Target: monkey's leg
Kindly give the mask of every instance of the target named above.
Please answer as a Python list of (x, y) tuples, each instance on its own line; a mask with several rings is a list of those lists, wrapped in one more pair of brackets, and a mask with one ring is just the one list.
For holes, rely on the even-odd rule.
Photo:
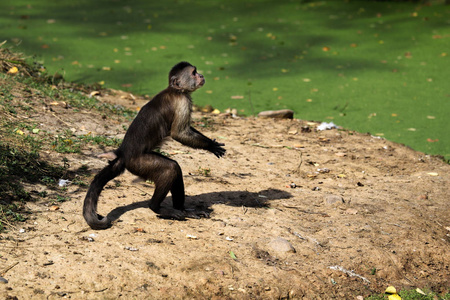
[(152, 180), (155, 184), (155, 190), (148, 207), (156, 213), (160, 213), (161, 204), (170, 190), (172, 194), (174, 208), (178, 210), (184, 210), (184, 205), (185, 197), (184, 186), (181, 169), (177, 162), (157, 153), (152, 152), (133, 159), (130, 162), (127, 166), (127, 169), (132, 173), (142, 178)]

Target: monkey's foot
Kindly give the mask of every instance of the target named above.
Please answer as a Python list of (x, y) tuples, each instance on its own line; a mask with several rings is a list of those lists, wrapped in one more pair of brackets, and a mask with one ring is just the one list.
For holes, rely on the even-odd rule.
[(183, 212), (185, 212), (186, 218), (192, 218), (196, 219), (205, 218), (209, 218), (210, 216), (210, 214), (208, 212), (199, 210), (191, 209), (187, 209)]

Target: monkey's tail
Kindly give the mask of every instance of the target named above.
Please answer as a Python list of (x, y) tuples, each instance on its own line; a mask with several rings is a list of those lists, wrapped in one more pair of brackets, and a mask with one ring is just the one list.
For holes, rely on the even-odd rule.
[(97, 206), (99, 197), (102, 190), (105, 185), (111, 180), (123, 173), (125, 169), (123, 158), (119, 157), (109, 162), (109, 165), (100, 171), (94, 178), (90, 186), (84, 201), (83, 210), (83, 215), (85, 219), (89, 226), (93, 229), (105, 229), (111, 227), (111, 221), (106, 217), (97, 214)]

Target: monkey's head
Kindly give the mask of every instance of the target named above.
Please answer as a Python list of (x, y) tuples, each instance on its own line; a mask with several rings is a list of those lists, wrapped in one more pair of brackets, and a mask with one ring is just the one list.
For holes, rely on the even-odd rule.
[(196, 90), (204, 85), (205, 80), (202, 74), (198, 73), (196, 67), (187, 62), (180, 62), (174, 66), (171, 70), (169, 74), (169, 87), (174, 89), (183, 93), (186, 92), (190, 93)]

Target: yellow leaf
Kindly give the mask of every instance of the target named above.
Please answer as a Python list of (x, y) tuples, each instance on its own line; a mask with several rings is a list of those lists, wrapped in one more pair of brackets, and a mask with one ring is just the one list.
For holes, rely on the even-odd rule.
[(435, 172), (430, 172), (426, 174), (429, 174), (427, 175), (434, 176), (438, 176), (439, 174)]
[(105, 71), (110, 71), (111, 69), (111, 67), (106, 67), (106, 66), (101, 69)]
[(11, 74), (16, 74), (18, 72), (18, 68), (14, 66), (15, 67), (10, 68), (8, 72), (6, 73)]
[(394, 294), (398, 293), (397, 292), (395, 287), (393, 286), (389, 286), (385, 291), (385, 293)]
[(16, 133), (20, 135), (24, 135), (24, 132), (22, 130), (18, 129), (17, 131), (16, 129)]
[(402, 300), (402, 298), (397, 294), (393, 294), (388, 296), (388, 300)]
[(278, 91), (278, 89), (279, 88), (275, 87), (271, 90), (276, 91)]
[(211, 90), (207, 90), (206, 93), (211, 94), (214, 92)]

